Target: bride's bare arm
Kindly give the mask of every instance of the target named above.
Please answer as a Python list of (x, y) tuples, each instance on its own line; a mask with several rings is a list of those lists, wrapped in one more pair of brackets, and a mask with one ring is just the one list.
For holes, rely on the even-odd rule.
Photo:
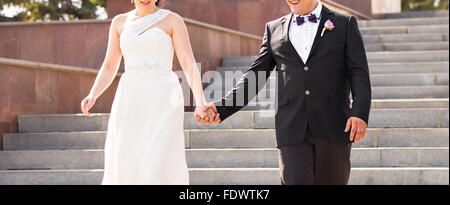
[(204, 123), (208, 122), (213, 123), (216, 117), (215, 113), (210, 113), (209, 117), (206, 116), (206, 112), (208, 108), (206, 100), (204, 96), (203, 88), (201, 78), (201, 74), (197, 66), (192, 49), (187, 28), (182, 17), (177, 14), (172, 13), (170, 17), (171, 24), (173, 25), (172, 30), (172, 36), (173, 42), (177, 57), (184, 72), (186, 76), (188, 83), (192, 90), (196, 104), (195, 117), (199, 123), (202, 119)]
[(82, 111), (86, 116), (90, 115), (89, 111), (95, 103), (96, 99), (109, 87), (115, 78), (119, 68), (122, 55), (120, 48), (119, 36), (118, 29), (123, 23), (125, 19), (125, 15), (118, 15), (112, 19), (109, 31), (109, 37), (107, 49), (105, 58), (99, 71), (93, 86), (90, 91), (89, 95), (82, 101), (81, 106)]
[(100, 69), (95, 82), (90, 92), (93, 96), (98, 97), (108, 88), (113, 81), (118, 71), (122, 57), (122, 53), (120, 49), (119, 35), (118, 30), (119, 26), (123, 23), (124, 16), (118, 16), (113, 19), (110, 28), (109, 33), (109, 37), (107, 49), (105, 58), (103, 63)]
[(172, 30), (172, 34), (173, 42), (177, 57), (184, 72), (191, 88), (194, 96), (195, 101), (197, 106), (201, 106), (206, 105), (206, 101), (204, 97), (202, 84), (201, 79), (201, 74), (197, 66), (192, 49), (187, 29), (183, 19), (178, 14), (172, 13), (170, 17), (173, 25)]

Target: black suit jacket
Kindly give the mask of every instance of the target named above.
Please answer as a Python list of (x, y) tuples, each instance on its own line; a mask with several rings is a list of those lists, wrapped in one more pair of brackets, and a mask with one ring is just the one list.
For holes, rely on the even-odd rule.
[[(247, 92), (248, 88), (257, 84), (255, 78), (249, 78), (250, 74), (259, 79), (262, 72), (267, 79), (275, 68), (278, 72), (278, 85), (277, 90), (278, 108), (275, 117), (275, 123), (277, 142), (277, 146), (302, 143), (308, 125), (312, 133), (317, 136), (339, 141), (349, 141), (349, 133), (344, 132), (347, 120), (352, 116), (357, 117), (368, 123), (371, 101), (371, 86), (367, 59), (362, 37), (355, 17), (341, 14), (331, 10), (323, 6), (318, 30), (306, 66), (302, 61), (289, 39), (289, 30), (293, 14), (291, 14), (266, 24), (265, 32), (260, 52), (255, 61), (236, 85), (222, 100), (215, 102), (222, 121), (241, 109), (257, 94)], [(331, 20), (336, 27), (331, 31), (326, 30), (322, 38), (321, 34), (326, 20)], [(244, 105), (236, 106), (237, 98), (244, 98)], [(349, 95), (352, 91), (353, 102), (351, 109)], [(258, 92), (263, 86), (258, 86)]]

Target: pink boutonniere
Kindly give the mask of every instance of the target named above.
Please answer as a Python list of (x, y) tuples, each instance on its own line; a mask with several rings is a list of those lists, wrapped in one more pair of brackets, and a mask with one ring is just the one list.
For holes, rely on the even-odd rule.
[(324, 25), (324, 27), (321, 34), (321, 37), (323, 37), (325, 31), (327, 30), (332, 31), (335, 27), (332, 21), (328, 20), (327, 20)]

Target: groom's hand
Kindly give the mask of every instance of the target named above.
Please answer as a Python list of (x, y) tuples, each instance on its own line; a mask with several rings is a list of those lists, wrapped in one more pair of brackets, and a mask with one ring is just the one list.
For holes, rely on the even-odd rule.
[(349, 132), (351, 127), (350, 137), (350, 141), (354, 141), (356, 143), (363, 139), (365, 137), (367, 128), (367, 124), (361, 119), (356, 117), (350, 117), (347, 122), (345, 132)]

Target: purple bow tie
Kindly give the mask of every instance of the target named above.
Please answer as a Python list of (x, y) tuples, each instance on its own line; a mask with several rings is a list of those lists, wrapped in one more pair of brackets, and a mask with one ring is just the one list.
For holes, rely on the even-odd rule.
[[(296, 19), (297, 25), (299, 25), (299, 26), (305, 23), (305, 17), (301, 16), (297, 16)], [(310, 14), (312, 15), (307, 16), (309, 22), (316, 23), (317, 23), (317, 16), (314, 14)]]

